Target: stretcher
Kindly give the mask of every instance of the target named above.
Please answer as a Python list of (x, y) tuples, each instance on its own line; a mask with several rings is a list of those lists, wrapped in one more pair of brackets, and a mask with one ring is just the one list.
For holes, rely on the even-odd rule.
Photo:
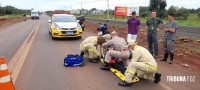
[[(110, 71), (114, 73), (117, 77), (123, 81), (125, 80), (125, 78), (124, 74), (123, 74), (118, 70), (112, 67), (110, 67)], [(133, 82), (138, 82), (139, 80), (139, 78), (137, 77), (135, 77), (132, 82), (135, 83)], [(104, 65), (104, 59), (102, 58), (100, 60)]]

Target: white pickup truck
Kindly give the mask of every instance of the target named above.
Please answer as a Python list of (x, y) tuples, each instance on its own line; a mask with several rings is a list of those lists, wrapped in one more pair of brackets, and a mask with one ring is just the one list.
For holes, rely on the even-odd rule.
[(39, 12), (37, 11), (31, 11), (31, 19), (39, 19)]

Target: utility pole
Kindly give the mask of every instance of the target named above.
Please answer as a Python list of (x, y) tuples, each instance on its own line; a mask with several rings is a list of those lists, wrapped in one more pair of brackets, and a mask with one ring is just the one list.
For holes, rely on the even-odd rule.
[(108, 6), (107, 14), (108, 14), (107, 18), (109, 21), (109, 0), (106, 1), (108, 1), (108, 5), (107, 8)]
[(82, 12), (83, 14), (82, 9), (82, 3), (84, 2), (81, 2), (81, 15), (83, 15)]

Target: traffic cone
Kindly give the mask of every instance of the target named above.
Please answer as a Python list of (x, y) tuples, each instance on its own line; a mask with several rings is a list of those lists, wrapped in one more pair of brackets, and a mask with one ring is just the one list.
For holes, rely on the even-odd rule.
[(8, 69), (6, 64), (5, 59), (4, 57), (0, 57), (0, 90), (15, 90), (14, 86), (11, 80), (11, 77), (10, 77)]

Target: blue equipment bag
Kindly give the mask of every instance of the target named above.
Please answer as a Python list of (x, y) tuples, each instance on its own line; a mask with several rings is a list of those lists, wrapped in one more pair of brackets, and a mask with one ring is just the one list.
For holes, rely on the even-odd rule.
[(83, 57), (82, 57), (77, 54), (68, 54), (70, 55), (66, 55), (68, 56), (64, 58), (64, 66), (69, 67), (69, 66), (73, 67), (78, 66), (84, 63)]

